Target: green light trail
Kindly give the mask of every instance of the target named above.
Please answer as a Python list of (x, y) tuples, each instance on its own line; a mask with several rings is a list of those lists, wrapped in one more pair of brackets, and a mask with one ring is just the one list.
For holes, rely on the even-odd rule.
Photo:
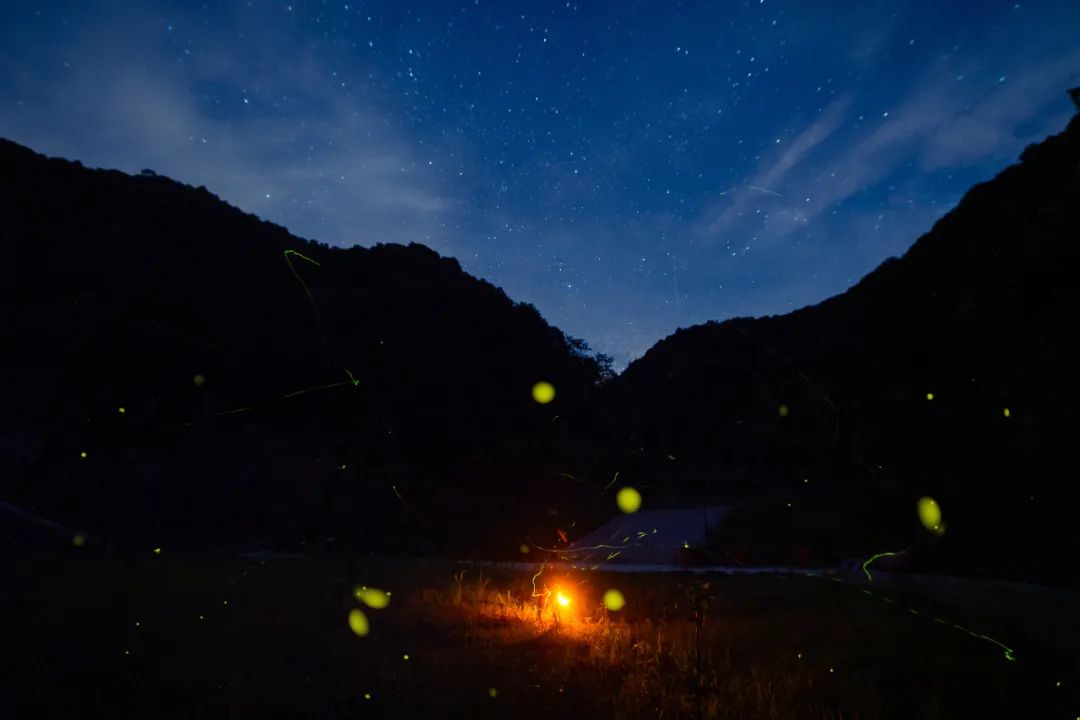
[(883, 557), (896, 556), (905, 551), (900, 551), (898, 552), (884, 552), (873, 555), (862, 564), (862, 569), (867, 578), (868, 582), (872, 582), (872, 577), (869, 571), (869, 566), (874, 562)]
[[(932, 617), (931, 619), (935, 622), (962, 632), (974, 638), (988, 642), (1002, 649), (1007, 660), (1015, 662), (1016, 660), (1015, 650), (1001, 642), (985, 634), (976, 632), (958, 624), (951, 622), (940, 617)], [(862, 592), (867, 595), (874, 597), (889, 603), (895, 605), (895, 601), (885, 596), (873, 592), (865, 588), (861, 588)], [(917, 609), (908, 607), (908, 611), (912, 614), (919, 617), (925, 617)]]

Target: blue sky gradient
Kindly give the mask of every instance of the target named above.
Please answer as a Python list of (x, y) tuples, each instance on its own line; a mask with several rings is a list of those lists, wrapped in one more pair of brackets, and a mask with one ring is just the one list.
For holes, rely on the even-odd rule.
[(1064, 90), (1080, 83), (1080, 4), (973, 2), (555, 2), (192, 2), (87, 0), (11, 4), (0, 11), (0, 134), (45, 153), (133, 172), (146, 167), (210, 191), (301, 236), (336, 245), (420, 242), (460, 260), (465, 269), (504, 288), (513, 299), (534, 303), (548, 320), (624, 364), (679, 327), (737, 316), (783, 313), (841, 292), (889, 256), (901, 254), (972, 186), (1014, 161), (1024, 146), (1062, 128), (1074, 111)]

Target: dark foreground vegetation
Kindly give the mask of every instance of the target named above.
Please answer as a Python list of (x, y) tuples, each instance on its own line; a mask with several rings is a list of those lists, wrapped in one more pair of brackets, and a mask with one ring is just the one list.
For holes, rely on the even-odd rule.
[[(573, 600), (556, 628), (549, 613), (537, 623), (530, 575), (449, 563), (295, 558), (176, 558), (167, 549), (131, 560), (74, 551), (64, 558), (25, 558), (8, 564), (0, 604), (5, 623), (0, 659), (4, 690), (0, 697), (5, 717), (184, 717), (433, 718), (444, 717), (575, 718), (1075, 718), (1080, 694), (1074, 643), (1073, 655), (980, 616), (944, 610), (924, 601), (823, 578), (797, 576), (637, 575), (545, 571), (536, 582), (561, 583)], [(391, 592), (389, 606), (371, 610), (352, 595), (360, 584)], [(601, 596), (609, 587), (621, 590), (627, 605), (616, 613), (602, 608)], [(352, 633), (346, 617), (362, 607), (371, 626), (365, 638)], [(1065, 637), (1076, 634), (1075, 616), (1041, 618)], [(1005, 643), (1016, 655), (1009, 661), (1000, 645), (956, 629), (956, 624)]]

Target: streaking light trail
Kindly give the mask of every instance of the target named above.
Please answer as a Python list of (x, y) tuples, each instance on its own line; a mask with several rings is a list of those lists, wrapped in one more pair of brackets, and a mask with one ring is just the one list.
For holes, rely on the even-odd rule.
[(866, 560), (862, 565), (862, 569), (867, 578), (868, 582), (872, 582), (873, 580), (870, 572), (869, 571), (869, 566), (880, 558), (900, 555), (903, 551), (897, 552), (884, 552), (875, 554)]

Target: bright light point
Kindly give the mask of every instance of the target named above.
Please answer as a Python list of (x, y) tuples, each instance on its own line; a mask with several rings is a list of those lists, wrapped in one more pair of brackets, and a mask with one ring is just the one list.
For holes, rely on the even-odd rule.
[(934, 395), (932, 392), (928, 392), (926, 396), (927, 400), (931, 401), (934, 399)]
[(374, 609), (381, 609), (387, 607), (390, 601), (390, 597), (388, 593), (376, 588), (369, 588), (365, 586), (361, 586), (354, 589), (354, 595), (357, 600)]
[(781, 404), (778, 409), (778, 414), (779, 412), (780, 417), (787, 417), (789, 414), (789, 408), (786, 404)]
[(829, 668), (829, 673), (833, 673), (834, 671), (834, 669), (833, 668)]
[(76, 534), (72, 539), (72, 543), (74, 547), (82, 547), (85, 543), (85, 537), (80, 534)]
[(548, 404), (553, 401), (555, 394), (555, 389), (553, 385), (546, 381), (539, 381), (532, 388), (532, 396), (535, 402), (542, 404)]
[(618, 491), (616, 498), (616, 503), (621, 511), (628, 514), (635, 512), (640, 508), (642, 500), (640, 493), (632, 487), (624, 487)]
[(620, 611), (625, 605), (625, 599), (621, 592), (615, 589), (609, 589), (604, 593), (603, 600), (604, 606), (610, 611)]
[(933, 498), (925, 496), (919, 499), (917, 503), (917, 513), (920, 521), (926, 529), (934, 532), (938, 532), (938, 528), (942, 527), (942, 513), (939, 505)]
[(369, 623), (365, 614), (360, 609), (352, 609), (348, 616), (348, 624), (353, 633), (361, 637), (368, 636), (370, 629)]
[(521, 544), (519, 548), (520, 552), (523, 554), (528, 554), (530, 551), (530, 547), (526, 544)]
[(161, 553), (162, 552), (160, 547), (156, 547), (153, 549), (153, 553), (156, 555), (160, 555)]
[(206, 618), (202, 615), (199, 615), (198, 617), (200, 621), (204, 620)]
[(403, 655), (403, 659), (407, 662), (410, 658), (409, 653), (408, 655), (407, 653)]
[(489, 688), (488, 693), (489, 697), (493, 699), (497, 697), (498, 694), (497, 689), (492, 687), (493, 688)]
[(1004, 417), (1009, 418), (1011, 415), (1010, 409), (1005, 407), (1003, 413)]
[(363, 697), (367, 700), (370, 700), (372, 696), (371, 695), (370, 693), (364, 693)]
[(124, 414), (126, 413), (126, 409), (124, 407), (120, 407), (119, 406), (118, 411), (120, 414)]
[(84, 459), (87, 458), (87, 454), (84, 450), (83, 452), (80, 452), (80, 457)]
[(205, 384), (206, 380), (205, 376), (200, 373), (196, 373), (193, 378), (193, 382), (196, 387), (201, 387)]
[(683, 544), (683, 548), (685, 549), (689, 549), (690, 547), (689, 543), (688, 542), (684, 540)]

